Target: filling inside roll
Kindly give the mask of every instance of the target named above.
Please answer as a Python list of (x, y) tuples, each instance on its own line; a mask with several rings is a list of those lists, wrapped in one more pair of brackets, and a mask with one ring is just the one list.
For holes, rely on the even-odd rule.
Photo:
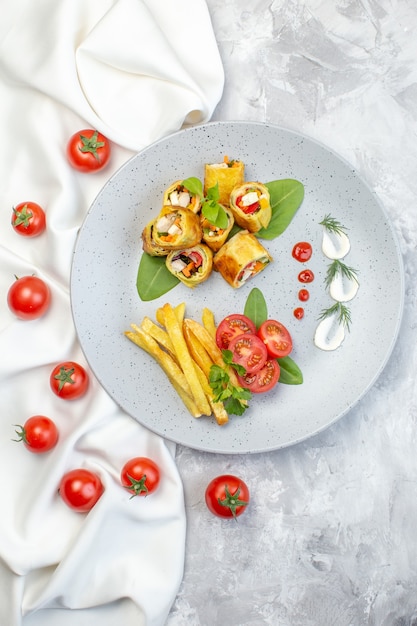
[(168, 207), (164, 206), (154, 225), (152, 233), (153, 239), (159, 246), (172, 250), (192, 246), (201, 241), (202, 233), (199, 216), (188, 209), (183, 209), (173, 210), (173, 207)]
[(167, 257), (166, 262), (168, 270), (188, 286), (194, 286), (206, 280), (209, 276), (212, 270), (212, 265), (213, 255), (211, 249), (203, 244), (189, 248), (170, 252)]
[(274, 259), (255, 236), (247, 231), (239, 231), (221, 247), (214, 257), (214, 267), (233, 288), (239, 288), (249, 279), (258, 274)]
[(153, 231), (155, 220), (151, 220), (145, 227), (142, 233), (142, 247), (144, 251), (148, 254), (152, 256), (166, 256), (168, 252), (165, 248), (163, 248), (154, 241), (153, 236)]
[(270, 196), (267, 187), (261, 183), (251, 182), (235, 187), (232, 192), (230, 205), (237, 223), (243, 228), (245, 228), (251, 232), (256, 232), (263, 227), (266, 228), (270, 221), (272, 213), (270, 202)]
[(229, 209), (223, 205), (222, 206), (228, 218), (228, 224), (226, 228), (221, 228), (211, 223), (208, 219), (201, 215), (201, 223), (203, 231), (203, 240), (212, 250), (216, 251), (220, 249), (220, 248), (226, 240), (233, 226), (234, 222), (233, 215)]
[(193, 194), (183, 185), (181, 181), (177, 181), (170, 186), (165, 192), (163, 201), (165, 205), (170, 205), (188, 209), (197, 214), (201, 206), (201, 198), (198, 196)]

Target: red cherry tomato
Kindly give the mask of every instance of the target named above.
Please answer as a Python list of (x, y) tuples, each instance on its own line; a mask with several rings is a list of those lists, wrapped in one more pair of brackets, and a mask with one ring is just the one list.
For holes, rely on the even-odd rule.
[(272, 359), (286, 356), (290, 354), (292, 350), (292, 339), (290, 333), (283, 324), (275, 320), (267, 320), (262, 323), (258, 330), (258, 335), (266, 345), (269, 357)]
[(146, 496), (154, 492), (158, 487), (160, 480), (160, 472), (158, 467), (154, 461), (146, 457), (136, 457), (127, 461), (123, 467), (121, 472), (120, 479), (123, 486), (132, 493), (131, 498), (138, 496)]
[(84, 129), (74, 134), (70, 139), (67, 145), (67, 157), (71, 165), (80, 172), (92, 172), (100, 170), (106, 166), (109, 161), (111, 153), (111, 148), (109, 140), (103, 135), (96, 130), (90, 129)]
[(22, 236), (33, 237), (40, 235), (46, 229), (46, 219), (44, 211), (41, 206), (33, 202), (22, 202), (13, 208), (11, 223), (15, 231)]
[(254, 374), (247, 374), (242, 377), (238, 375), (238, 379), (241, 386), (247, 388), (253, 393), (262, 393), (270, 391), (275, 386), (279, 380), (280, 372), (280, 367), (278, 363), (274, 358), (266, 361), (262, 369)]
[(50, 385), (53, 392), (58, 396), (67, 400), (73, 400), (78, 398), (86, 393), (89, 383), (89, 377), (85, 369), (77, 363), (72, 361), (68, 361), (56, 365), (52, 371), (50, 377)]
[(40, 415), (35, 415), (28, 419), (23, 426), (16, 425), (20, 430), (15, 431), (19, 438), (14, 441), (22, 441), (28, 450), (36, 454), (47, 452), (55, 446), (58, 440), (59, 435), (58, 430), (54, 422), (46, 416)]
[(59, 487), (59, 493), (63, 501), (71, 508), (78, 512), (88, 512), (96, 503), (104, 492), (104, 488), (98, 475), (88, 470), (79, 468), (69, 471), (62, 478)]
[(246, 333), (237, 336), (232, 339), (229, 344), (229, 349), (233, 354), (233, 362), (238, 364), (244, 367), (247, 373), (255, 373), (262, 368), (268, 356), (267, 349), (264, 343), (257, 335), (250, 333)]
[(244, 512), (250, 501), (250, 494), (247, 484), (241, 479), (231, 474), (219, 475), (211, 481), (208, 485), (205, 492), (205, 500), (208, 508), (215, 516), (226, 518), (236, 518)]
[(49, 288), (43, 280), (35, 276), (26, 276), (16, 279), (9, 289), (7, 299), (9, 308), (19, 319), (26, 320), (32, 320), (40, 317), (45, 314), (49, 307), (51, 297)]
[(239, 334), (248, 333), (256, 333), (256, 328), (251, 319), (241, 314), (232, 314), (223, 319), (218, 326), (216, 332), (216, 343), (220, 349), (228, 349), (230, 341)]

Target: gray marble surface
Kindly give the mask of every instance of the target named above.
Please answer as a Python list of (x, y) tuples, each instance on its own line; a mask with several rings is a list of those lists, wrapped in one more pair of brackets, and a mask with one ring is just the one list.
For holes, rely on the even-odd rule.
[[(177, 462), (184, 482), (188, 527), (184, 579), (166, 625), (171, 626), (415, 626), (417, 622), (417, 422), (417, 397), (415, 379), (417, 368), (416, 314), (417, 234), (417, 5), (414, 0), (227, 0), (207, 0), (225, 69), (226, 85), (213, 119), (266, 121), (294, 129), (320, 141), (349, 161), (375, 190), (390, 217), (399, 240), (405, 268), (405, 307), (401, 331), (391, 357), (378, 381), (354, 409), (326, 431), (295, 446), (264, 454), (231, 456), (205, 453), (177, 446)], [(237, 523), (212, 517), (204, 505), (204, 490), (211, 477), (224, 472), (238, 474), (251, 486), (252, 504)]]

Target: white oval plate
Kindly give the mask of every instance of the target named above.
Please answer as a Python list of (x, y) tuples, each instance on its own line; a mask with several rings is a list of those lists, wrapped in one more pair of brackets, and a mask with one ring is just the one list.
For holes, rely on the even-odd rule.
[[(80, 231), (74, 254), (71, 277), (71, 293), (73, 316), (82, 348), (93, 372), (112, 398), (142, 425), (170, 440), (197, 449), (219, 453), (252, 453), (277, 449), (299, 442), (323, 430), (349, 411), (376, 381), (391, 354), (400, 327), (404, 298), (404, 279), (401, 255), (392, 227), (376, 196), (347, 163), (322, 145), (302, 135), (268, 124), (245, 122), (213, 122), (178, 132), (153, 144), (129, 160), (106, 184), (92, 205)], [(160, 210), (163, 192), (172, 182), (192, 176), (203, 179), (205, 162), (219, 162), (225, 154), (243, 160), (246, 165), (246, 179), (265, 182), (285, 178), (295, 178), (305, 185), (305, 198), (294, 219), (283, 235), (272, 241), (263, 241), (275, 260), (261, 275), (235, 291), (216, 273), (207, 282), (192, 290), (181, 284), (157, 300), (143, 303), (137, 295), (136, 280), (141, 253), (141, 233), (144, 226)], [(249, 292), (255, 286), (262, 290), (267, 302), (269, 315), (283, 322), (292, 333), (294, 345), (292, 356), (303, 372), (304, 383), (296, 386), (278, 385), (271, 393), (255, 395), (243, 417), (232, 416), (227, 426), (219, 427), (211, 417), (191, 418), (157, 363), (124, 336), (124, 331), (147, 315), (154, 319), (156, 309), (167, 301), (176, 304), (186, 301), (186, 315), (200, 321), (203, 308), (208, 307), (214, 311), (217, 322), (229, 313), (242, 312)], [(360, 288), (356, 297), (349, 305), (352, 319), (351, 329), (341, 347), (333, 352), (323, 352), (314, 346), (313, 337), (320, 312), (332, 303), (323, 283), (329, 262), (321, 252), (321, 221), (327, 213), (337, 219), (348, 229), (352, 249), (344, 261), (358, 272)], [(294, 319), (293, 310), (300, 305), (298, 274), (303, 267), (311, 268), (316, 278), (309, 287), (310, 299), (304, 304), (305, 316), (301, 321)], [(311, 260), (303, 265), (293, 259), (291, 254), (294, 244), (305, 239), (311, 243), (314, 251)]]

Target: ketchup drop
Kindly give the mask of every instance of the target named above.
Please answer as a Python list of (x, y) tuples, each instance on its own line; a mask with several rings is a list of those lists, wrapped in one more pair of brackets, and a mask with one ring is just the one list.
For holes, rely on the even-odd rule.
[(298, 294), (298, 297), (300, 301), (305, 302), (309, 299), (310, 295), (308, 290), (306, 289), (301, 289)]
[(298, 276), (298, 278), (299, 282), (304, 283), (309, 283), (313, 282), (314, 278), (314, 275), (312, 271), (308, 269), (301, 271)]
[(300, 262), (306, 262), (311, 258), (312, 254), (312, 247), (310, 243), (303, 241), (304, 242), (299, 242), (295, 244), (293, 248), (292, 253), (293, 258)]
[(294, 317), (299, 320), (301, 320), (304, 316), (304, 309), (301, 307), (296, 307), (298, 308), (294, 309)]

